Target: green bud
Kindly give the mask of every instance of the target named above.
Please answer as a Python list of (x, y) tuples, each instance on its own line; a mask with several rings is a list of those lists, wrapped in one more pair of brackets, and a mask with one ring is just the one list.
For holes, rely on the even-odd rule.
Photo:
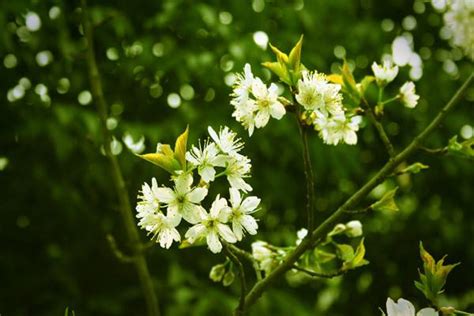
[(422, 170), (427, 169), (430, 167), (419, 162), (416, 162), (405, 168), (400, 171), (399, 173), (409, 173), (416, 174), (420, 172)]
[(218, 264), (214, 266), (213, 266), (210, 271), (209, 276), (210, 279), (215, 282), (220, 282), (224, 276), (226, 269), (224, 264)]
[(233, 282), (235, 278), (235, 277), (234, 273), (230, 270), (226, 272), (223, 278), (223, 285), (226, 286), (230, 286)]

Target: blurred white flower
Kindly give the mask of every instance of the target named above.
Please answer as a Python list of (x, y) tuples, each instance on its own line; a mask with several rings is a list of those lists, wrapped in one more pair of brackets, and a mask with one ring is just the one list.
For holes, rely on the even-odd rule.
[(144, 144), (145, 140), (144, 136), (142, 135), (137, 142), (135, 142), (131, 134), (127, 132), (126, 132), (122, 138), (123, 141), (127, 148), (131, 151), (136, 154), (139, 154), (143, 152), (145, 148)]
[(219, 151), (215, 143), (209, 143), (205, 142), (203, 149), (200, 145), (199, 147), (193, 146), (186, 154), (186, 160), (190, 162), (194, 166), (198, 168), (198, 172), (204, 181), (208, 183), (214, 181), (216, 172), (214, 167), (224, 167), (226, 160), (226, 156), (222, 155), (219, 155)]
[(399, 36), (397, 37), (396, 37), (392, 44), (392, 51), (393, 61), (396, 65), (401, 66), (403, 66), (407, 65), (413, 52), (409, 41), (408, 40), (405, 36)]
[(250, 215), (258, 210), (258, 206), (260, 202), (260, 199), (254, 196), (249, 196), (242, 200), (239, 190), (235, 188), (229, 188), (230, 195), (231, 211), (230, 219), (229, 219), (232, 224), (232, 228), (235, 235), (238, 241), (242, 240), (245, 231), (251, 235), (255, 235), (257, 233), (258, 225), (256, 220)]
[(451, 45), (462, 48), (466, 56), (472, 60), (474, 60), (474, 1), (470, 0), (452, 0), (448, 2), (447, 11), (444, 15), (444, 21), (446, 26), (450, 30), (451, 38)]
[(304, 228), (303, 228), (297, 231), (297, 238), (296, 245), (299, 245), (302, 241), (308, 234), (308, 230)]
[[(412, 303), (402, 298), (399, 299), (396, 303), (390, 298), (388, 298), (386, 304), (387, 316), (415, 316), (415, 309)], [(439, 316), (438, 312), (431, 308), (424, 308), (417, 313), (416, 316)]]
[(383, 65), (380, 65), (375, 62), (372, 65), (372, 69), (374, 74), (376, 78), (377, 84), (380, 86), (384, 86), (394, 80), (398, 73), (398, 66), (391, 64), (393, 63), (389, 60), (384, 60)]
[(275, 255), (273, 251), (269, 248), (269, 244), (263, 241), (257, 241), (251, 244), (253, 258), (257, 261), (260, 270), (264, 270), (267, 274), (271, 272), (277, 263), (275, 259)]
[(167, 216), (173, 219), (175, 225), (178, 225), (183, 217), (188, 223), (195, 224), (200, 220), (203, 208), (198, 204), (204, 199), (208, 192), (206, 188), (197, 187), (193, 188), (191, 187), (193, 180), (192, 174), (187, 173), (183, 173), (173, 178), (175, 185), (174, 189), (166, 187), (161, 187), (157, 188), (155, 193), (161, 203), (167, 204)]
[(419, 97), (415, 92), (415, 86), (413, 82), (409, 81), (409, 82), (404, 83), (400, 89), (399, 93), (402, 103), (406, 106), (404, 107), (413, 108), (417, 105)]
[(202, 212), (200, 218), (199, 223), (193, 226), (186, 232), (185, 236), (191, 244), (197, 240), (205, 237), (210, 251), (214, 253), (219, 253), (222, 249), (222, 244), (219, 238), (221, 238), (230, 243), (235, 243), (237, 240), (231, 229), (226, 224), (230, 215), (230, 210), (225, 199), (218, 195), (212, 205), (209, 213), (205, 212)]

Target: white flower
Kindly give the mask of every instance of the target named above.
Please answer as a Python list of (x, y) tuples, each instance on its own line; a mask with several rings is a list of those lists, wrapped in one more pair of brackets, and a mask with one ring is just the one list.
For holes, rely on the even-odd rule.
[(230, 243), (235, 243), (237, 240), (231, 229), (226, 224), (230, 215), (230, 210), (225, 199), (218, 195), (212, 205), (209, 213), (205, 212), (201, 213), (201, 217), (199, 223), (191, 227), (186, 233), (186, 237), (190, 243), (194, 243), (198, 239), (205, 237), (210, 251), (214, 253), (219, 253), (222, 249), (222, 245), (219, 237)]
[(265, 84), (259, 78), (255, 78), (252, 85), (252, 94), (255, 96), (257, 109), (255, 120), (255, 126), (258, 128), (266, 126), (269, 120), (270, 116), (274, 118), (279, 120), (283, 117), (286, 112), (285, 108), (278, 100), (278, 88), (275, 83), (271, 83), (268, 89)]
[(350, 237), (358, 237), (362, 235), (363, 233), (362, 225), (360, 221), (356, 220), (355, 220), (347, 222), (346, 225), (346, 230), (347, 228), (346, 234)]
[(254, 77), (251, 71), (250, 65), (246, 64), (244, 68), (244, 74), (237, 75), (237, 79), (233, 88), (231, 104), (234, 106), (235, 110), (232, 115), (239, 122), (249, 131), (249, 136), (251, 136), (255, 127), (258, 128), (264, 127), (268, 122), (270, 117), (281, 119), (286, 112), (285, 108), (278, 100), (278, 87), (273, 83), (267, 88), (260, 78)]
[(303, 71), (302, 77), (298, 82), (298, 92), (296, 95), (296, 100), (308, 111), (313, 111), (328, 112), (334, 115), (338, 115), (343, 114), (342, 100), (342, 96), (340, 92), (341, 88), (340, 84), (333, 84), (328, 82), (325, 75), (315, 72)]
[(214, 167), (224, 167), (226, 160), (226, 156), (218, 154), (219, 152), (217, 147), (215, 143), (205, 143), (204, 148), (193, 146), (186, 154), (186, 159), (194, 166), (198, 167), (198, 172), (204, 181), (208, 183), (214, 181), (216, 172)]
[(175, 222), (170, 218), (164, 216), (159, 209), (159, 203), (158, 192), (159, 188), (155, 178), (153, 178), (151, 188), (146, 182), (142, 187), (142, 195), (138, 197), (143, 200), (136, 205), (137, 215), (140, 220), (138, 224), (139, 226), (149, 232), (149, 234), (153, 234), (152, 238), (156, 238), (156, 241), (159, 242), (161, 247), (165, 248), (169, 248), (174, 240), (175, 241), (180, 242), (180, 237), (179, 233), (175, 228)]
[(318, 112), (318, 114), (314, 122), (315, 129), (319, 131), (319, 135), (323, 140), (324, 143), (331, 145), (336, 145), (342, 142), (347, 143), (345, 144), (353, 145), (357, 143), (357, 136), (356, 132), (359, 128), (359, 121), (358, 117), (352, 117), (351, 119), (347, 119), (344, 115), (333, 116), (329, 118), (322, 113)]
[(384, 86), (394, 80), (398, 73), (398, 66), (391, 64), (393, 63), (389, 60), (384, 60), (383, 65), (384, 66), (377, 64), (375, 61), (372, 65), (372, 69), (374, 74), (376, 78), (376, 80), (379, 85), (380, 86)]
[(413, 51), (409, 41), (406, 36), (399, 36), (394, 39), (394, 40), (392, 44), (392, 57), (395, 64), (399, 66), (403, 66), (407, 65), (413, 53)]
[(159, 242), (161, 247), (168, 249), (172, 245), (173, 241), (179, 242), (181, 240), (179, 232), (174, 228), (176, 227), (174, 218), (170, 218), (165, 216), (160, 212), (154, 212), (152, 213), (144, 214), (139, 223), (139, 226), (149, 232), (149, 234), (153, 234), (152, 238), (156, 238), (156, 242)]
[[(415, 309), (412, 303), (402, 298), (399, 299), (396, 304), (391, 298), (388, 298), (386, 304), (387, 316), (415, 316)], [(417, 313), (416, 316), (439, 316), (438, 312), (431, 308), (424, 308)]]
[(151, 213), (159, 210), (159, 199), (157, 193), (158, 188), (157, 182), (155, 178), (153, 178), (151, 188), (146, 182), (142, 186), (141, 194), (137, 197), (142, 200), (138, 202), (136, 208), (138, 218), (141, 218), (143, 214)]
[(239, 152), (243, 145), (240, 138), (238, 138), (236, 133), (235, 133), (226, 126), (220, 128), (218, 135), (210, 125), (208, 128), (208, 132), (212, 139), (217, 145), (222, 152), (226, 154), (230, 154)]
[(297, 231), (297, 238), (296, 245), (299, 245), (302, 241), (308, 234), (308, 230), (304, 228), (303, 228)]
[[(277, 255), (278, 254), (271, 250), (268, 243), (263, 241), (257, 241), (251, 244), (253, 258), (257, 261), (259, 269), (265, 271), (268, 275), (278, 264)], [(286, 254), (282, 251), (278, 255), (283, 256)]]
[(130, 133), (126, 132), (128, 133), (125, 133), (122, 139), (126, 146), (129, 150), (136, 154), (139, 154), (143, 152), (145, 148), (144, 142), (145, 140), (144, 136), (142, 135), (138, 141), (136, 143)]
[(450, 32), (450, 40), (452, 45), (462, 48), (466, 56), (472, 60), (474, 60), (474, 2), (471, 0), (449, 0), (448, 10), (444, 15), (444, 19), (445, 25)]
[(189, 223), (194, 224), (199, 221), (201, 213), (205, 210), (198, 204), (204, 199), (207, 194), (207, 189), (198, 187), (194, 188), (191, 188), (193, 178), (191, 174), (183, 173), (174, 178), (175, 187), (173, 189), (165, 187), (161, 187), (156, 190), (156, 194), (161, 203), (166, 203), (168, 212), (166, 216), (173, 218), (173, 219), (177, 226), (183, 217)]
[(227, 162), (226, 167), (225, 173), (227, 177), (228, 182), (230, 183), (231, 187), (236, 188), (245, 192), (252, 191), (252, 187), (242, 179), (246, 177), (249, 177), (249, 173), (251, 168), (250, 159), (243, 155), (239, 154), (235, 154), (230, 156)]
[(414, 108), (417, 104), (419, 97), (415, 92), (415, 86), (413, 82), (409, 81), (409, 82), (404, 83), (400, 89), (399, 94), (400, 97), (402, 102), (405, 106), (406, 107), (410, 108)]
[(254, 235), (257, 233), (258, 225), (255, 219), (250, 215), (258, 210), (257, 208), (260, 202), (260, 199), (254, 196), (246, 197), (243, 201), (239, 191), (235, 188), (230, 188), (229, 190), (230, 194), (231, 212), (230, 220), (232, 224), (232, 228), (235, 235), (238, 241), (242, 240), (245, 229), (249, 234)]

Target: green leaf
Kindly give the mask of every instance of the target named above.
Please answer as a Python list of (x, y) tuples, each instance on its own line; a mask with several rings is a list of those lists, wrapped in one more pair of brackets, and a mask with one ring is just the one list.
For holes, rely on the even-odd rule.
[(398, 187), (394, 188), (396, 189), (391, 190), (384, 194), (380, 200), (376, 202), (369, 206), (369, 208), (375, 211), (379, 211), (394, 212), (398, 211), (399, 209), (395, 202), (394, 197), (398, 189)]
[(351, 258), (354, 258), (354, 250), (352, 246), (347, 244), (337, 244), (338, 256), (341, 260), (345, 261), (349, 261), (353, 259)]
[(427, 169), (430, 167), (427, 165), (425, 165), (419, 162), (416, 162), (398, 172), (398, 173), (402, 174), (407, 173), (416, 174), (420, 172), (422, 170)]
[(185, 158), (187, 147), (187, 143), (189, 131), (189, 127), (188, 125), (186, 129), (177, 139), (175, 145), (174, 156), (179, 162), (181, 166), (182, 170), (186, 170), (186, 158)]
[(137, 155), (141, 158), (156, 165), (169, 172), (170, 173), (174, 173), (175, 171), (180, 169), (180, 164), (178, 160), (174, 159), (174, 157), (172, 157), (159, 153), (148, 153), (150, 154)]
[(277, 62), (263, 62), (262, 65), (277, 75), (280, 79), (283, 82), (290, 85), (291, 83), (289, 75), (286, 67)]
[(301, 35), (300, 39), (292, 49), (289, 55), (288, 61), (289, 65), (293, 70), (298, 71), (299, 71), (301, 58), (301, 52), (303, 40), (303, 35)]
[(456, 267), (459, 263), (448, 265), (444, 265), (445, 256), (436, 262), (429, 252), (424, 249), (422, 242), (420, 242), (420, 256), (423, 262), (423, 273), (419, 272), (420, 276), (420, 281), (415, 281), (416, 288), (420, 290), (425, 296), (429, 300), (436, 306), (438, 299), (438, 295), (444, 291), (443, 288), (446, 282), (448, 274)]
[(449, 153), (469, 158), (474, 158), (474, 137), (471, 137), (471, 138), (460, 143), (457, 140), (457, 136), (455, 136), (450, 139), (447, 147)]
[(359, 92), (362, 97), (364, 96), (366, 91), (372, 82), (375, 81), (375, 77), (373, 76), (367, 75), (369, 76), (365, 76), (359, 84)]
[(353, 257), (349, 260), (344, 262), (342, 268), (342, 270), (346, 270), (353, 269), (366, 265), (369, 263), (365, 258), (364, 260), (365, 252), (366, 252), (364, 244), (364, 239), (362, 238), (360, 243), (357, 248)]

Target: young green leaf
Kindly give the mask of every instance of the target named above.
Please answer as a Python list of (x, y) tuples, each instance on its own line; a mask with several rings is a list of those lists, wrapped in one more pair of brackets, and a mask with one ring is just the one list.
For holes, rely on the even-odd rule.
[(177, 138), (175, 145), (174, 156), (179, 162), (181, 166), (182, 170), (186, 170), (186, 160), (185, 156), (186, 154), (187, 142), (189, 130), (189, 125), (184, 132)]
[(460, 264), (459, 263), (448, 265), (444, 265), (445, 256), (437, 262), (434, 259), (424, 248), (422, 242), (420, 242), (420, 256), (423, 262), (423, 273), (419, 272), (420, 277), (420, 281), (415, 281), (415, 285), (425, 296), (429, 300), (435, 305), (437, 305), (438, 295), (444, 291), (443, 288), (446, 282), (448, 274), (452, 271), (453, 268)]
[(391, 190), (384, 194), (380, 200), (372, 204), (369, 208), (375, 211), (381, 211), (394, 212), (399, 210), (399, 209), (395, 202), (394, 197), (398, 188), (397, 186), (395, 189)]

